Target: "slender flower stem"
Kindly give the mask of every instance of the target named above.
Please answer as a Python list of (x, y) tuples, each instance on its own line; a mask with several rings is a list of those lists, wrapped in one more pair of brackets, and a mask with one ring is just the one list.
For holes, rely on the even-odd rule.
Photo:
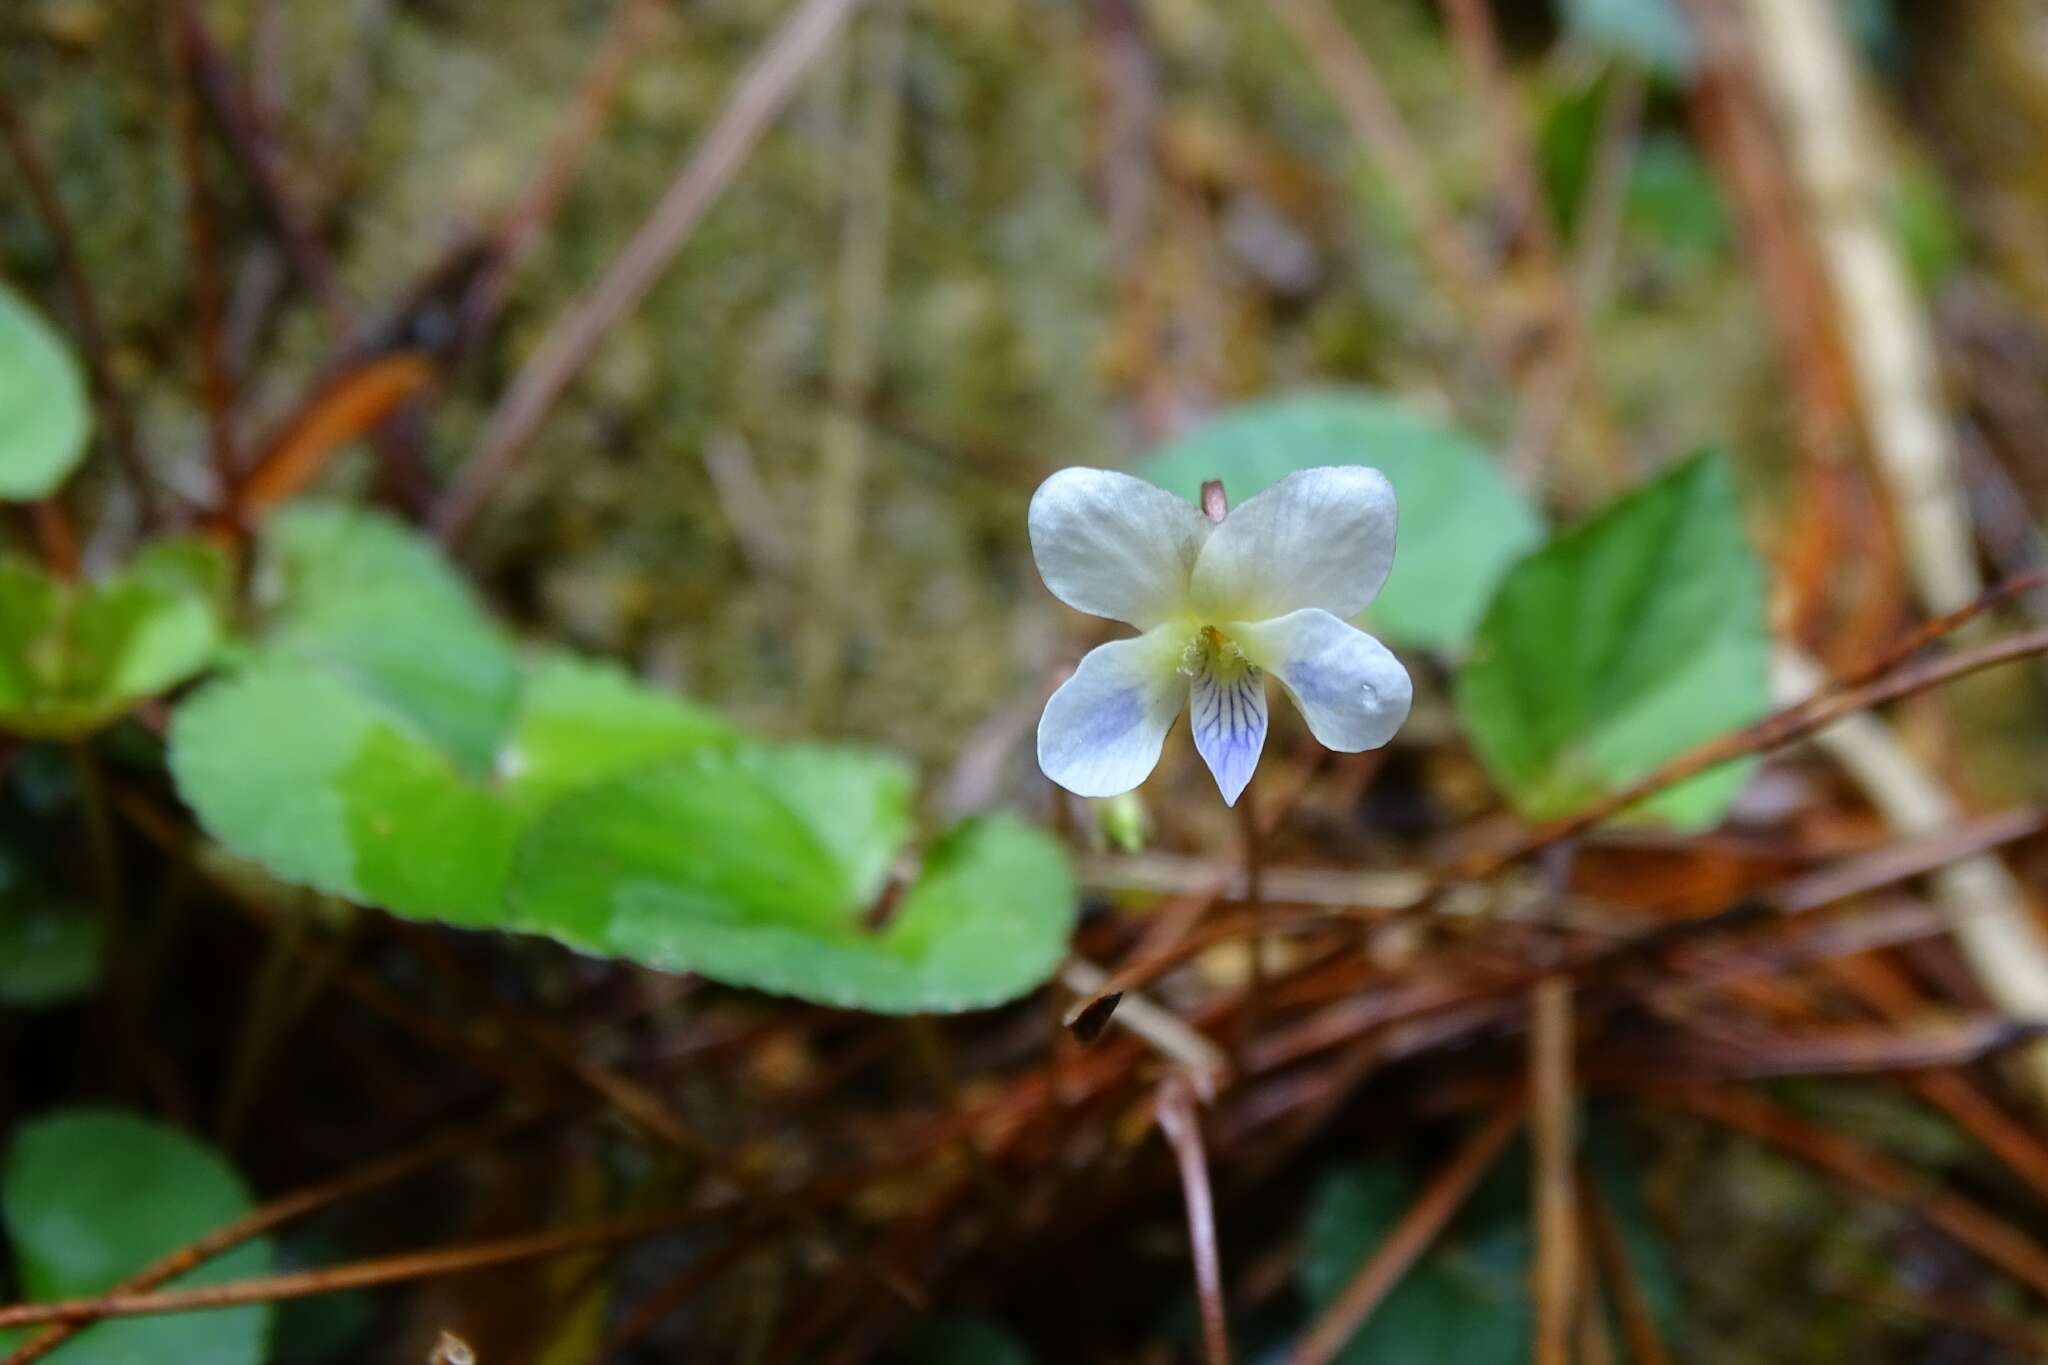
[[(1248, 923), (1249, 989), (1236, 1038), (1240, 1050), (1256, 1034), (1265, 1014), (1267, 976), (1265, 918), (1262, 889), (1263, 840), (1254, 800), (1254, 787), (1248, 786), (1238, 802), (1245, 874), (1244, 919)], [(1239, 1056), (1236, 1060), (1241, 1072), (1243, 1058)]]

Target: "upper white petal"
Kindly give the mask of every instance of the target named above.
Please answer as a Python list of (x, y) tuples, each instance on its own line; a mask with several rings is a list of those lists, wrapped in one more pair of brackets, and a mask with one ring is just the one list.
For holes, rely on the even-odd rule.
[(1034, 493), (1027, 520), (1034, 557), (1045, 583), (1055, 596), (1078, 610), (1148, 629), (1177, 614), (1186, 600), (1189, 576), (1212, 526), (1195, 505), (1133, 476), (1106, 470), (1076, 467), (1055, 472)]
[(1187, 698), (1188, 679), (1177, 670), (1185, 641), (1171, 628), (1161, 628), (1138, 637), (1104, 644), (1085, 654), (1075, 672), (1049, 699), (1039, 723), (1037, 744), (1040, 767), (1050, 779), (1077, 795), (1095, 797), (1117, 796), (1140, 785), (1156, 766), (1167, 733)]
[(1233, 624), (1226, 629), (1250, 657), (1278, 677), (1320, 743), (1333, 751), (1354, 752), (1380, 747), (1389, 741), (1407, 717), (1412, 703), (1412, 682), (1405, 668), (1377, 639), (1323, 610), (1310, 608), (1263, 622)]
[(1191, 576), (1191, 599), (1204, 619), (1264, 620), (1306, 607), (1317, 607), (1345, 618), (1357, 615), (1375, 598), (1392, 565), (1396, 535), (1396, 500), (1391, 485), (1379, 471), (1359, 466), (1336, 466), (1296, 471), (1232, 510), (1206, 540)]
[(1210, 769), (1227, 805), (1233, 806), (1255, 772), (1267, 734), (1268, 714), (1263, 672), (1255, 667), (1241, 667), (1221, 673), (1206, 667), (1193, 679), (1190, 694), (1191, 731), (1198, 751)]

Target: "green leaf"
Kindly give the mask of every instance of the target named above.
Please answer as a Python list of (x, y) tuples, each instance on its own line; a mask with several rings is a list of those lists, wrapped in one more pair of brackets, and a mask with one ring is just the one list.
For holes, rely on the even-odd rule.
[(1076, 891), (1062, 852), (1045, 834), (1003, 816), (958, 825), (927, 853), (922, 874), (878, 930), (868, 921), (908, 827), (909, 774), (895, 761), (843, 750), (801, 747), (712, 754), (635, 774), (569, 797), (540, 819), (523, 845), (511, 892), (520, 928), (553, 936), (581, 949), (844, 1007), (893, 1012), (960, 1010), (999, 1003), (1033, 988), (1056, 968), (1072, 926)]
[(614, 665), (584, 660), (562, 652), (543, 655), (529, 667), (512, 730), (496, 760), (497, 769), (513, 785), (524, 808), (538, 809), (567, 791), (657, 761), (733, 742), (731, 726), (714, 713), (672, 695), (648, 688)]
[(267, 547), (261, 589), (274, 623), (241, 672), (215, 682), (180, 705), (171, 726), (169, 763), (180, 792), (214, 840), (278, 878), (412, 917), (546, 934), (581, 949), (842, 1004), (894, 1010), (955, 1009), (1007, 999), (1037, 984), (1056, 967), (1074, 911), (1074, 889), (1061, 853), (1044, 836), (1002, 820), (964, 826), (932, 848), (924, 877), (901, 897), (883, 930), (865, 924), (910, 833), (911, 774), (899, 761), (841, 749), (759, 746), (736, 750), (731, 729), (715, 715), (639, 686), (618, 669), (552, 654), (506, 684), (513, 654), (436, 552), (405, 529), (368, 514), (313, 506), (282, 517)]
[(73, 353), (47, 321), (16, 294), (0, 284), (0, 500), (23, 501), (44, 498), (62, 484), (83, 458), (89, 426), (86, 388)]
[(504, 882), (520, 830), (548, 801), (577, 786), (730, 742), (730, 730), (713, 716), (635, 684), (617, 670), (561, 656), (543, 656), (527, 677), (493, 784), (471, 776), (428, 725), (348, 670), (334, 671), (305, 659), (265, 653), (241, 674), (214, 682), (179, 706), (171, 726), (170, 767), (180, 792), (211, 837), (277, 877), (402, 915), (482, 928), (505, 924)]
[(208, 686), (178, 708), (171, 729), (170, 765), (180, 793), (212, 837), (281, 878), (404, 915), (476, 927), (496, 922), (516, 828), (512, 809), (466, 778), (422, 729), (337, 676), (301, 659), (271, 658)]
[(508, 639), (482, 611), (465, 583), (435, 548), (418, 534), (382, 514), (340, 505), (295, 504), (279, 514), (266, 530), (257, 593), (273, 622), (263, 638), (270, 649), (322, 664), (347, 678), (366, 695), (413, 722), (472, 776), (485, 772), (514, 711), (519, 688), (519, 662)]
[[(1721, 458), (1702, 453), (1516, 564), (1495, 596), (1456, 684), (1458, 706), (1477, 753), (1523, 814), (1539, 820), (1570, 815), (1699, 742), (1757, 720), (1770, 706), (1763, 566), (1746, 539), (1733, 483)], [(1635, 811), (1688, 829), (1709, 826), (1724, 812), (1750, 769), (1738, 762), (1714, 770), (1653, 798)]]
[(1610, 73), (1603, 70), (1588, 79), (1581, 79), (1548, 94), (1547, 102), (1538, 120), (1535, 149), (1542, 183), (1553, 219), (1567, 239), (1575, 235), (1578, 215), (1594, 168), (1600, 131), (1613, 84)]
[(1672, 80), (1691, 77), (1699, 62), (1698, 43), (1679, 0), (1565, 0), (1562, 13), (1568, 33), (1596, 49), (1617, 52), (1641, 63), (1647, 70)]
[[(233, 1169), (218, 1155), (169, 1127), (119, 1110), (73, 1109), (26, 1124), (18, 1130), (9, 1150), (0, 1191), (21, 1291), (33, 1302), (102, 1293), (169, 1252), (250, 1211), (250, 1195)], [(112, 1320), (91, 1326), (48, 1358), (59, 1365), (136, 1365), (140, 1362), (203, 1361), (210, 1365), (261, 1365), (274, 1310), (265, 1304), (210, 1311)], [(271, 1262), (270, 1244), (261, 1239), (242, 1244), (169, 1283), (178, 1287), (216, 1283), (266, 1273)]]
[(1542, 522), (1524, 497), (1502, 476), (1487, 450), (1470, 437), (1380, 394), (1336, 390), (1306, 393), (1244, 405), (1204, 425), (1145, 460), (1136, 473), (1184, 497), (1197, 500), (1203, 481), (1222, 478), (1233, 504), (1240, 503), (1297, 469), (1361, 463), (1382, 469), (1399, 498), (1399, 549), (1387, 584), (1363, 621), (1394, 643), (1455, 650), (1464, 646), (1502, 572), (1542, 537)]
[(227, 567), (219, 550), (196, 540), (165, 542), (143, 552), (129, 567), (106, 582), (81, 584), (59, 581), (38, 568), (17, 562), (0, 563), (0, 729), (41, 738), (76, 738), (111, 723), (138, 703), (192, 677), (209, 663), (221, 643), (221, 596)]

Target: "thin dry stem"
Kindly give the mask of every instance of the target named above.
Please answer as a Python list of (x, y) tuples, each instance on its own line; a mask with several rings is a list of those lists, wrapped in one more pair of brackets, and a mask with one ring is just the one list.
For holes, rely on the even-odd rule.
[(1328, 1365), (1413, 1264), (1428, 1249), (1520, 1127), (1525, 1107), (1518, 1101), (1497, 1109), (1433, 1178), (1367, 1261), (1362, 1265), (1288, 1356), (1288, 1365)]
[(685, 160), (678, 175), (600, 281), (557, 316), (491, 417), (478, 446), (460, 468), (433, 519), (433, 530), (444, 543), (456, 543), (611, 329), (636, 308), (729, 182), (861, 0), (802, 0), (743, 73), (726, 108)]
[(1202, 1322), (1205, 1356), (1210, 1365), (1230, 1365), (1229, 1339), (1207, 1159), (1203, 1147), (1199, 1116), (1190, 1087), (1182, 1078), (1174, 1075), (1161, 1084), (1154, 1109), (1158, 1125), (1174, 1152), (1182, 1186)]
[[(446, 1160), (485, 1147), (534, 1121), (536, 1113), (511, 1110), (478, 1126), (446, 1134), (311, 1187), (274, 1199), (236, 1220), (163, 1257), (116, 1286), (117, 1295), (146, 1292), (254, 1238), (323, 1209), (395, 1183)], [(83, 1323), (58, 1323), (19, 1346), (1, 1365), (32, 1365), (68, 1340)]]
[(1537, 1365), (1568, 1365), (1578, 1280), (1576, 1236), (1577, 1194), (1575, 1189), (1572, 985), (1567, 977), (1551, 977), (1539, 983), (1530, 994), (1529, 1080), (1532, 1103), (1531, 1129), (1532, 1187), (1535, 1192), (1536, 1257), (1534, 1271)]
[(889, 245), (901, 119), (903, 69), (907, 47), (905, 0), (877, 0), (866, 23), (860, 127), (845, 176), (845, 224), (838, 261), (828, 380), (830, 401), (824, 414), (812, 510), (809, 607), (799, 666), (805, 712), (813, 729), (824, 723), (839, 688), (849, 625), (858, 599), (859, 540), (868, 438), (868, 427), (854, 415), (868, 404), (877, 374), (888, 278)]

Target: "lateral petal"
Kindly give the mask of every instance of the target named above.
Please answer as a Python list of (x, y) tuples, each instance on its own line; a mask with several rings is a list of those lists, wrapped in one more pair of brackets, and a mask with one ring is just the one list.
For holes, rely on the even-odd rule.
[(1387, 744), (1408, 716), (1412, 701), (1412, 680), (1403, 665), (1377, 639), (1324, 610), (1309, 607), (1265, 622), (1231, 624), (1228, 630), (1253, 661), (1274, 672), (1320, 743), (1335, 752), (1358, 752)]
[(1129, 791), (1144, 781), (1157, 764), (1165, 737), (1187, 696), (1187, 679), (1177, 669), (1183, 643), (1172, 630), (1161, 628), (1135, 638), (1105, 643), (1086, 654), (1072, 676), (1049, 698), (1038, 727), (1037, 748), (1040, 767), (1053, 782), (1080, 796), (1107, 797)]

